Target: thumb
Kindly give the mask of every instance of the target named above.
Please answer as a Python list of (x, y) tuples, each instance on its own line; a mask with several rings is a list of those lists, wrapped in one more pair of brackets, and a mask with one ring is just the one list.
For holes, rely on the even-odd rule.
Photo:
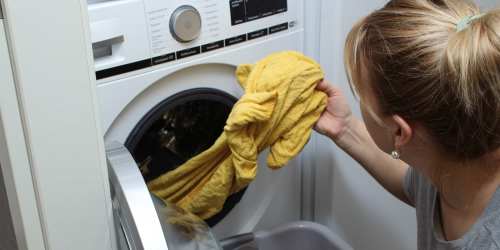
[(316, 89), (325, 93), (329, 96), (327, 97), (331, 97), (335, 95), (336, 89), (328, 82), (324, 80), (320, 81), (322, 82), (319, 82), (316, 88)]

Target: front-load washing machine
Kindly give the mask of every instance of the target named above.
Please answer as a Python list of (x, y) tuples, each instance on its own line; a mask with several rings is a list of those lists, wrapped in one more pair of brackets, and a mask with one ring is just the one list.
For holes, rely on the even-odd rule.
[[(243, 93), (235, 77), (236, 66), (243, 63), (253, 63), (271, 53), (284, 50), (303, 51), (304, 29), (304, 0), (111, 0), (89, 1), (88, 8), (102, 122), (106, 142), (114, 145), (110, 153), (118, 151), (130, 156), (117, 157), (123, 165), (132, 166), (141, 173), (141, 182), (150, 180), (179, 166), (193, 156), (208, 148), (221, 133), (232, 106)], [(246, 189), (229, 197), (220, 213), (206, 221), (218, 238), (269, 228), (288, 222), (299, 220), (301, 210), (300, 159), (295, 159), (278, 172), (267, 168), (263, 156), (259, 162), (258, 176)], [(145, 223), (157, 220), (154, 210), (145, 207), (152, 202), (150, 197), (140, 197), (134, 191), (134, 180), (122, 182), (121, 192), (131, 192), (132, 198), (117, 199), (117, 190), (111, 190), (119, 223), (127, 225), (123, 230), (140, 231), (145, 230), (149, 232), (146, 237), (162, 233), (152, 232), (154, 227), (142, 228), (140, 221)], [(119, 207), (133, 208), (141, 205), (137, 213), (120, 213)], [(110, 174), (112, 187), (114, 177)]]

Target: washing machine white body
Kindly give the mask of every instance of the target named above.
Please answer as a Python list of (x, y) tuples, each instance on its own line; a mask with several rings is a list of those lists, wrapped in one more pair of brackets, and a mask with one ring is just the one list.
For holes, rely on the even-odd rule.
[[(97, 88), (103, 128), (106, 142), (114, 142), (124, 143), (136, 126), (147, 113), (164, 100), (181, 92), (199, 88), (209, 88), (222, 91), (237, 98), (243, 93), (235, 78), (234, 72), (238, 64), (253, 63), (271, 53), (286, 50), (303, 51), (304, 31), (303, 0), (273, 1), (274, 5), (266, 7), (266, 13), (258, 10), (264, 1), (254, 1), (254, 5), (245, 6), (253, 0), (246, 1), (194, 0), (189, 1), (173, 0), (120, 0), (88, 4), (98, 83)], [(250, 185), (239, 202), (213, 229), (219, 238), (241, 233), (270, 228), (287, 222), (299, 220), (301, 211), (301, 183), (300, 178), (301, 162), (299, 156), (281, 170), (272, 171), (266, 167), (264, 153), (260, 158), (257, 178)], [(170, 27), (177, 8), (188, 5), (201, 16), (201, 30), (198, 37), (190, 42), (178, 42)], [(240, 18), (242, 5), (247, 8), (244, 16)], [(188, 26), (194, 23), (186, 22)]]

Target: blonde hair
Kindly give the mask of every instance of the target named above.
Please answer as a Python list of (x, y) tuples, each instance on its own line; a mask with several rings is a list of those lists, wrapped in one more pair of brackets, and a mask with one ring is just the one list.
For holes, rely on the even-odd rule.
[[(457, 24), (466, 17), (480, 14), (479, 8), (471, 2), (460, 0), (392, 0), (384, 7), (361, 20), (353, 28), (347, 38), (345, 50), (345, 61), (348, 77), (353, 89), (363, 100), (364, 90), (368, 89), (373, 90), (383, 115), (399, 115), (411, 122), (417, 122), (423, 125), (431, 135), (446, 151), (459, 158), (474, 159), (500, 148), (500, 10), (493, 10), (471, 22), (470, 26), (462, 31), (457, 31)], [(363, 67), (367, 71), (370, 81), (366, 83), (360, 81)]]

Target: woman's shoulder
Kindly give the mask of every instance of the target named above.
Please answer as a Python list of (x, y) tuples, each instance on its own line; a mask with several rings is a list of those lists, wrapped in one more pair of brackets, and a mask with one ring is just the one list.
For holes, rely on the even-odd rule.
[(436, 194), (436, 190), (431, 183), (430, 180), (414, 168), (410, 166), (407, 171), (404, 182), (404, 189), (407, 196), (410, 201), (414, 206), (416, 208), (424, 206), (431, 205), (432, 201)]

